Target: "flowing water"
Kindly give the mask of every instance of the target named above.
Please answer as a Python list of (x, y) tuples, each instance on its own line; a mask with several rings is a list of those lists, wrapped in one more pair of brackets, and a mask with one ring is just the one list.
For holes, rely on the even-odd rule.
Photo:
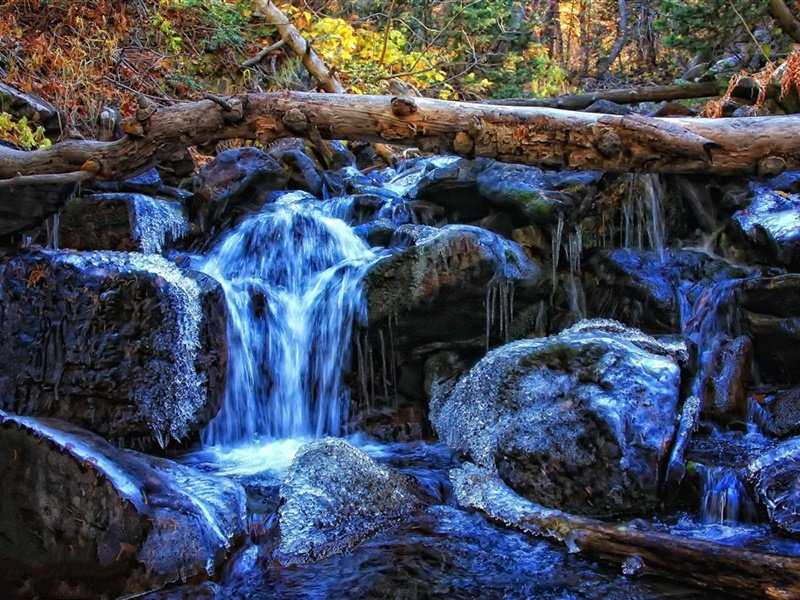
[(745, 488), (735, 469), (728, 467), (708, 467), (703, 469), (701, 474), (703, 485), (700, 510), (700, 518), (702, 522), (707, 523), (733, 524), (751, 519), (754, 512)]
[[(359, 208), (350, 197), (319, 202), (304, 193), (289, 193), (241, 223), (221, 240), (197, 266), (222, 284), (228, 306), (229, 370), (224, 406), (202, 435), (205, 448), (184, 459), (193, 466), (236, 478), (247, 489), (252, 521), (259, 527), (273, 527), (280, 483), (300, 445), (323, 434), (344, 435), (349, 393), (342, 377), (347, 370), (357, 371), (361, 392), (369, 403), (389, 389), (375, 389), (375, 380), (396, 383), (392, 318), (373, 350), (366, 336), (351, 340), (355, 324), (366, 319), (361, 280), (376, 251), (368, 248), (345, 221), (357, 224)], [(632, 580), (613, 570), (567, 552), (561, 545), (505, 529), (479, 514), (461, 510), (451, 497), (448, 471), (457, 463), (444, 445), (419, 443), (377, 444), (359, 436), (349, 440), (383, 462), (416, 479), (431, 501), (427, 508), (397, 527), (387, 528), (349, 552), (306, 565), (283, 567), (271, 560), (269, 546), (247, 545), (231, 562), (215, 587), (222, 598), (598, 598), (713, 597), (646, 579)], [(703, 487), (698, 514), (662, 526), (677, 534), (735, 544), (766, 539), (763, 531), (749, 526), (752, 504), (734, 469), (710, 466), (701, 473)], [(661, 181), (655, 176), (641, 176), (635, 183), (642, 192), (631, 198), (623, 212), (625, 246), (663, 251), (665, 244)], [(682, 294), (682, 331), (697, 342), (702, 357), (710, 341), (732, 331), (732, 317), (726, 310), (739, 279), (708, 289), (693, 304)], [(562, 216), (551, 231), (553, 291), (555, 295), (562, 244), (569, 264), (568, 298), (572, 314), (584, 317), (586, 308), (581, 282), (582, 231), (567, 231)], [(498, 278), (486, 290), (486, 345), (495, 326), (501, 339), (507, 339), (514, 312), (514, 286)], [(413, 221), (413, 215), (391, 199), (376, 214), (397, 222)], [(410, 172), (392, 180), (398, 191), (414, 186), (421, 173)], [(536, 315), (535, 331), (546, 332), (548, 302), (541, 300)], [(356, 347), (357, 365), (351, 365), (350, 347)]]
[(224, 288), (229, 314), (229, 362), (227, 387), (222, 409), (204, 432), (203, 440), (206, 445), (234, 445), (264, 439), (316, 437), (325, 434), (340, 435), (347, 410), (348, 394), (341, 377), (350, 360), (350, 342), (354, 323), (366, 315), (360, 287), (363, 272), (374, 255), (343, 221), (325, 215), (303, 194), (287, 194), (261, 212), (248, 218), (223, 238), (200, 265), (201, 270), (218, 280)]

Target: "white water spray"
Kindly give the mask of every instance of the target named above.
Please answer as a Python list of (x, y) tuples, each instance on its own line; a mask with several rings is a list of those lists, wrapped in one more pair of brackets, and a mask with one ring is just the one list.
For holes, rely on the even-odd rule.
[(229, 356), (228, 381), (223, 407), (204, 432), (205, 444), (224, 445), (267, 439), (341, 434), (349, 397), (341, 376), (349, 364), (352, 331), (355, 321), (366, 317), (361, 291), (361, 278), (374, 255), (343, 221), (324, 215), (307, 196), (289, 193), (227, 234), (199, 267), (222, 283), (229, 309)]

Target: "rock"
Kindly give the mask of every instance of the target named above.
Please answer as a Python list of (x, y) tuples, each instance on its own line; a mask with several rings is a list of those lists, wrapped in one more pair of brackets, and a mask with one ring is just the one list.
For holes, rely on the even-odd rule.
[(796, 367), (800, 358), (800, 274), (787, 274), (778, 276), (753, 279), (743, 284), (739, 293), (739, 300), (742, 332), (753, 340), (753, 356), (761, 378), (767, 383), (800, 383), (800, 373)]
[(746, 245), (751, 250), (752, 259), (771, 264), (777, 263), (795, 270), (800, 269), (800, 195), (772, 189), (764, 184), (751, 184), (751, 200), (748, 207), (735, 213), (731, 219), (726, 233), (737, 243)]
[(659, 470), (664, 463), (674, 431), (681, 372), (669, 349), (653, 338), (615, 323), (589, 321), (551, 337), (516, 341), (490, 352), (457, 383), (449, 395), (431, 400), (430, 418), (441, 439), (481, 467), (494, 471), (514, 490), (539, 504), (579, 514), (605, 517), (624, 514), (645, 514), (657, 506)]
[(411, 479), (377, 463), (362, 451), (339, 438), (328, 438), (305, 445), (297, 454), (281, 487), (281, 506), (279, 510), (280, 540), (277, 553), (283, 562), (290, 563), (317, 560), (352, 547), (374, 532), (398, 522), (419, 508), (420, 502)]
[(385, 247), (389, 245), (396, 230), (397, 226), (387, 219), (379, 219), (354, 227), (353, 231), (371, 247)]
[(785, 533), (795, 536), (800, 535), (800, 467), (800, 438), (794, 438), (784, 442), (752, 461), (747, 468), (748, 477), (773, 526)]
[(541, 269), (514, 243), (485, 230), (469, 226), (448, 226), (438, 229), (430, 227), (405, 225), (397, 229), (391, 241), (395, 251), (372, 264), (365, 277), (364, 288), (368, 304), (369, 323), (379, 325), (395, 314), (398, 319), (396, 343), (400, 347), (411, 347), (427, 342), (469, 338), (487, 334), (486, 300), (492, 293), (489, 309), (494, 311), (495, 327), (489, 333), (502, 337), (509, 333), (513, 315), (511, 304), (512, 288), (519, 305), (540, 293), (538, 287), (542, 274)]
[(177, 202), (136, 193), (105, 193), (78, 197), (70, 200), (61, 212), (59, 230), (59, 247), (80, 250), (107, 250), (138, 251), (146, 253), (160, 253), (174, 244), (188, 233), (189, 225), (181, 205)]
[(348, 167), (356, 167), (356, 157), (345, 142), (334, 140), (328, 143), (331, 161), (328, 167), (331, 169), (336, 170)]
[(316, 196), (322, 196), (324, 179), (321, 167), (305, 150), (305, 140), (298, 138), (291, 138), (284, 140), (280, 140), (270, 146), (268, 153), (273, 158), (282, 166), (289, 179), (289, 186), (293, 189), (299, 189), (310, 193)]
[(721, 339), (710, 352), (706, 359), (709, 364), (701, 367), (703, 379), (700, 390), (704, 414), (719, 422), (744, 421), (747, 413), (747, 396), (746, 389), (750, 374), (752, 347), (750, 337), (740, 336), (734, 339)]
[(135, 176), (122, 181), (94, 181), (89, 184), (92, 190), (100, 192), (123, 192), (143, 194), (153, 196), (157, 195), (169, 186), (165, 186), (157, 169), (151, 168)]
[(452, 390), (459, 378), (468, 368), (456, 352), (446, 351), (431, 355), (424, 363), (424, 386), (427, 397), (438, 402), (445, 398)]
[(598, 99), (582, 111), (584, 112), (606, 114), (617, 115), (622, 116), (630, 114), (634, 112), (629, 106), (616, 103), (615, 102), (603, 99)]
[(771, 436), (782, 438), (800, 434), (800, 388), (796, 387), (771, 390), (765, 393), (759, 393), (750, 399), (753, 416), (761, 431)]
[(150, 591), (171, 583), (212, 576), (245, 530), (245, 496), (241, 487), (229, 480), (205, 474), (173, 462), (127, 450), (118, 450), (98, 436), (59, 420), (13, 416), (0, 412), (0, 481), (5, 493), (0, 519), (0, 560), (3, 564), (0, 583), (6, 592), (24, 587), (32, 597), (114, 597)]
[(659, 104), (652, 110), (648, 111), (647, 116), (654, 117), (668, 118), (669, 117), (692, 117), (697, 116), (698, 112), (677, 101), (666, 101)]
[(61, 210), (77, 189), (77, 184), (50, 184), (20, 185), (13, 188), (7, 193), (2, 193), (3, 211), (0, 215), (0, 244), (9, 245), (9, 236), (30, 231), (42, 225), (46, 219)]
[(511, 216), (515, 227), (522, 227), (531, 224), (549, 224), (556, 221), (560, 213), (577, 204), (592, 191), (601, 174), (593, 172), (565, 172), (545, 171), (531, 166), (503, 163), (483, 158), (471, 160), (454, 157), (436, 157), (409, 161), (398, 168), (397, 175), (385, 185), (404, 197), (417, 199), (444, 207), (450, 223), (471, 223), (481, 220), (494, 211), (505, 211)]
[(283, 168), (273, 157), (254, 147), (242, 147), (222, 152), (199, 172), (195, 179), (195, 194), (191, 206), (192, 220), (197, 223), (203, 232), (217, 232), (231, 225), (242, 216), (262, 208), (268, 192), (285, 189), (289, 179)]
[(220, 405), (225, 383), (227, 356), (226, 338), (227, 316), (222, 288), (215, 281), (199, 273), (182, 270), (160, 256), (116, 252), (94, 253), (38, 251), (17, 255), (3, 263), (0, 290), (0, 331), (5, 342), (0, 350), (0, 408), (20, 414), (64, 418), (120, 443), (146, 448), (189, 439), (215, 415)]
[(508, 211), (513, 218), (515, 226), (520, 227), (531, 224), (550, 224), (557, 221), (559, 215), (571, 207), (579, 204), (581, 199), (589, 193), (591, 186), (599, 180), (601, 174), (593, 172), (547, 172), (531, 166), (492, 162), (481, 170), (476, 179), (478, 193), (496, 209)]
[(584, 284), (587, 300), (587, 311), (591, 315), (618, 320), (653, 333), (672, 333), (680, 328), (681, 302), (692, 304), (709, 282), (720, 281), (744, 276), (747, 271), (733, 267), (728, 263), (702, 252), (688, 251), (665, 251), (663, 258), (658, 252), (627, 249), (596, 250), (584, 264)]

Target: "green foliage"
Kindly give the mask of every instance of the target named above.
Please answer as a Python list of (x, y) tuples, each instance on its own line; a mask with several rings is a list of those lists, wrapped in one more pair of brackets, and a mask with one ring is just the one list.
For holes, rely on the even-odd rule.
[(655, 25), (664, 35), (664, 42), (667, 46), (691, 51), (712, 54), (723, 52), (736, 40), (741, 39), (746, 35), (742, 18), (752, 30), (767, 12), (767, 0), (660, 0), (660, 16)]
[(508, 54), (501, 68), (495, 70), (491, 77), (490, 92), (490, 97), (497, 98), (504, 98), (522, 96), (545, 96), (556, 95), (563, 92), (567, 83), (567, 74), (561, 66), (550, 58), (544, 49), (534, 44), (523, 52), (519, 53)]
[(52, 143), (46, 136), (44, 129), (40, 126), (35, 126), (29, 123), (27, 117), (22, 117), (16, 120), (12, 115), (6, 112), (0, 112), (0, 139), (9, 141), (26, 150), (30, 150), (49, 147)]

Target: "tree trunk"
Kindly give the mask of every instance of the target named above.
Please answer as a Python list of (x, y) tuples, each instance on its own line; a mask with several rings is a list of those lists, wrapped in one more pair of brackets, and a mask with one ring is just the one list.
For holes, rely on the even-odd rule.
[(770, 13), (778, 22), (782, 30), (796, 42), (800, 42), (800, 23), (784, 0), (769, 0), (769, 9)]
[(613, 45), (608, 55), (598, 61), (596, 78), (602, 79), (619, 56), (622, 51), (627, 44), (628, 36), (628, 16), (626, 0), (618, 0), (618, 9), (619, 13), (618, 28), (618, 36)]
[[(632, 104), (644, 102), (655, 102), (721, 96), (726, 90), (729, 82), (721, 81), (704, 82), (659, 86), (650, 86), (602, 90), (595, 92), (580, 94), (571, 94), (548, 98), (517, 98), (484, 100), (479, 103), (504, 106), (556, 108), (566, 110), (584, 110), (598, 100), (606, 100), (621, 104)], [(750, 78), (744, 78), (732, 93), (732, 97), (753, 101), (758, 97), (758, 90), (755, 83)], [(773, 90), (768, 90), (769, 98), (774, 96), (781, 91), (777, 88)]]
[(140, 109), (138, 118), (124, 122), (125, 137), (115, 141), (66, 140), (49, 148), (26, 152), (0, 146), (0, 180), (22, 175), (53, 174), (86, 171), (99, 178), (122, 178), (185, 151), (186, 147), (234, 138), (253, 139), (269, 142), (279, 138), (303, 136), (390, 143), (418, 147), (423, 150), (457, 154), (467, 157), (481, 156), (553, 169), (589, 169), (616, 172), (638, 171), (672, 173), (758, 174), (773, 175), (788, 169), (800, 169), (800, 117), (791, 116), (734, 119), (656, 118), (592, 114), (544, 108), (523, 108), (461, 103), (421, 98), (285, 92), (246, 95), (227, 99), (215, 98), (155, 109)]
[(269, 0), (255, 0), (255, 5), (258, 12), (265, 20), (276, 27), (284, 43), (302, 60), (303, 64), (308, 71), (319, 83), (322, 89), (330, 93), (345, 93), (345, 89), (339, 81), (330, 71), (323, 60), (315, 52), (300, 33), (292, 24), (288, 17)]

